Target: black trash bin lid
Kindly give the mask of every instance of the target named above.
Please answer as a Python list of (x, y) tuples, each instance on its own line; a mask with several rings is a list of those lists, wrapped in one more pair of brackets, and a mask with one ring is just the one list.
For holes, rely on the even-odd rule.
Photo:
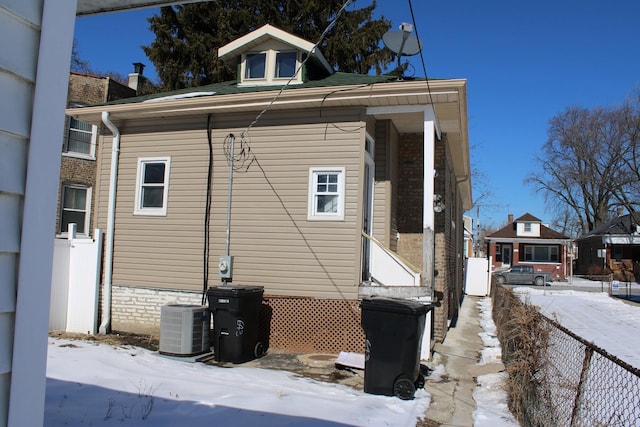
[(228, 296), (232, 297), (243, 296), (248, 296), (260, 294), (260, 295), (264, 293), (264, 287), (260, 286), (249, 286), (236, 285), (232, 286), (222, 286), (210, 287), (207, 291), (207, 295), (218, 296)]
[(418, 301), (396, 298), (376, 296), (363, 298), (363, 299), (360, 305), (362, 310), (373, 310), (389, 312), (401, 313), (419, 315), (426, 313), (433, 307), (429, 304), (424, 304)]

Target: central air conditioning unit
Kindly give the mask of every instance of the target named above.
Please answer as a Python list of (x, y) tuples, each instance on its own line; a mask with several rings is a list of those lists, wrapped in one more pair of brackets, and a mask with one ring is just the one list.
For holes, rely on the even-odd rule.
[(161, 307), (159, 353), (168, 355), (179, 356), (192, 356), (210, 352), (209, 332), (210, 328), (210, 316), (207, 306), (179, 304), (170, 304)]

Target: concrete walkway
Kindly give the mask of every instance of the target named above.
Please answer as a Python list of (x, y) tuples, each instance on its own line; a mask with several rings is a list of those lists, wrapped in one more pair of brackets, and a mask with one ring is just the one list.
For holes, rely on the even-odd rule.
[(431, 424), (424, 425), (458, 426), (473, 426), (473, 415), (476, 405), (472, 395), (476, 385), (475, 378), (480, 375), (503, 369), (501, 366), (477, 365), (483, 345), (482, 341), (478, 333), (483, 332), (480, 323), (480, 311), (478, 303), (483, 297), (465, 295), (455, 327), (450, 328), (443, 343), (435, 345), (433, 358), (427, 365), (433, 370), (439, 365), (443, 365), (446, 372), (439, 378), (426, 377), (425, 389), (431, 394), (432, 399), (426, 417)]
[[(434, 371), (441, 364), (446, 372), (442, 375), (437, 375), (438, 370), (425, 377), (425, 390), (431, 394), (431, 402), (424, 419), (417, 423), (417, 427), (447, 426), (464, 427), (473, 426), (473, 412), (477, 407), (472, 395), (476, 387), (475, 378), (481, 375), (504, 370), (503, 364), (478, 365), (483, 344), (479, 334), (482, 330), (480, 323), (480, 309), (477, 303), (485, 297), (465, 295), (455, 327), (450, 327), (443, 343), (435, 345), (432, 360), (424, 364)], [(363, 390), (364, 371), (356, 369), (336, 370), (335, 355), (322, 354), (306, 355), (295, 355), (271, 349), (265, 357), (248, 362), (242, 365), (273, 369), (283, 369), (320, 380), (345, 384), (360, 390)], [(221, 364), (214, 362), (208, 362), (214, 364)]]

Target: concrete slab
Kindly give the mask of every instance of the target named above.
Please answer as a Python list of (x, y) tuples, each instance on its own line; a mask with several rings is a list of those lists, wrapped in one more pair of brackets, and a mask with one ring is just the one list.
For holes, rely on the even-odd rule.
[(482, 331), (480, 324), (480, 312), (477, 303), (482, 297), (466, 295), (463, 301), (455, 328), (450, 328), (444, 342), (435, 345), (433, 358), (427, 365), (434, 370), (439, 364), (444, 366), (445, 374), (441, 374), (441, 380), (436, 382), (430, 381), (428, 377), (424, 388), (432, 395), (432, 402), (426, 414), (425, 424), (417, 424), (428, 426), (430, 422), (435, 422), (442, 426), (473, 426), (473, 415), (476, 405), (473, 395), (476, 384), (474, 374), (483, 344), (478, 334)]

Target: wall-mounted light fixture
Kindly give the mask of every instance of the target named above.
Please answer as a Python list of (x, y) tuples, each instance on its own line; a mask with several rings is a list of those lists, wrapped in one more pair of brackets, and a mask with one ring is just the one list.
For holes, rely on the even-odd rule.
[(445, 207), (442, 196), (438, 194), (434, 194), (434, 210), (437, 214), (443, 211)]

